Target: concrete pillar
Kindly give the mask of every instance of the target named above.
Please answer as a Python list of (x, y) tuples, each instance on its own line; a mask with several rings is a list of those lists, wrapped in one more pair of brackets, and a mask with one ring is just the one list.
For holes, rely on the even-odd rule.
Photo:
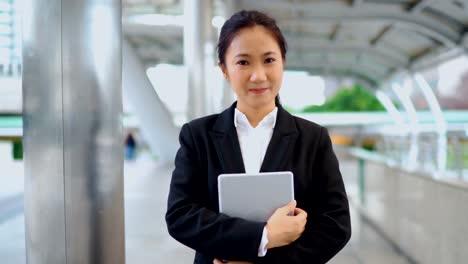
[(25, 0), (23, 18), (23, 120), (24, 124), (26, 249), (27, 263), (68, 264), (74, 263), (79, 264), (93, 263), (108, 264), (125, 263), (124, 209), (123, 196), (123, 138), (122, 131), (121, 48), (121, 0)]

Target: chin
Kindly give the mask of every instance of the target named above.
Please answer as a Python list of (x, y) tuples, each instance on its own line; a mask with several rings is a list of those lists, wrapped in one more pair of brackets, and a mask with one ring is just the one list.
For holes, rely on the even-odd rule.
[(275, 98), (274, 100), (274, 96), (272, 99), (268, 98), (263, 98), (261, 99), (257, 98), (256, 100), (252, 100), (250, 103), (251, 106), (255, 108), (259, 108), (267, 106), (271, 104), (272, 102), (274, 105)]

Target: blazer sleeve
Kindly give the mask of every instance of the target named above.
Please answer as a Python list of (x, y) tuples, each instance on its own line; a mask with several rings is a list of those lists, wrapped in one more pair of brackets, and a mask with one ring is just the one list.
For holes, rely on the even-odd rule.
[[(326, 128), (321, 128), (319, 147), (315, 155), (316, 159), (310, 176), (315, 178), (313, 182), (314, 187), (307, 198), (307, 203), (313, 204), (312, 209), (308, 211), (308, 219), (305, 230), (301, 237), (289, 246), (288, 263), (294, 264), (303, 263), (325, 263), (340, 251), (349, 240), (351, 236), (351, 228), (349, 208), (347, 197), (344, 186), (337, 159), (333, 151), (331, 141)], [(316, 195), (312, 194), (316, 191)]]
[(179, 136), (180, 146), (175, 159), (175, 168), (172, 175), (169, 192), (166, 216), (166, 222), (170, 235), (180, 242), (204, 255), (214, 257), (231, 260), (254, 260), (257, 256), (263, 229), (265, 223), (249, 221), (239, 218), (230, 217), (224, 214), (216, 212), (207, 208), (206, 194), (207, 188), (207, 172), (201, 169), (200, 159), (197, 153), (190, 125), (186, 123), (182, 128)]

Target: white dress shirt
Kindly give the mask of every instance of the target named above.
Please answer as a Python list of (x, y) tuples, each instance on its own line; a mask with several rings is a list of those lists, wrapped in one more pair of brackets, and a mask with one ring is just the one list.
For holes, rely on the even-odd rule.
[[(256, 127), (252, 127), (244, 113), (235, 108), (234, 119), (234, 124), (236, 128), (244, 165), (246, 173), (259, 173), (267, 148), (272, 136), (274, 127), (275, 127), (278, 108), (276, 106), (275, 109), (265, 116)], [(266, 227), (263, 228), (262, 239), (258, 249), (258, 256), (261, 257), (265, 256), (267, 252), (266, 246), (269, 241), (268, 240)]]

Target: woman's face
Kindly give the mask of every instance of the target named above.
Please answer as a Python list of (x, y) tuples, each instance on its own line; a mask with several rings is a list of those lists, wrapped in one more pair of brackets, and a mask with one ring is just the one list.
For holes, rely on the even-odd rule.
[(225, 65), (220, 65), (224, 75), (238, 97), (238, 107), (248, 107), (256, 109), (267, 107), (274, 107), (274, 103), (275, 97), (279, 92), (282, 82), (284, 63), (281, 54), (280, 48), (276, 40), (273, 36), (265, 27), (256, 25), (257, 26), (241, 29), (233, 39), (226, 52), (225, 59)]

